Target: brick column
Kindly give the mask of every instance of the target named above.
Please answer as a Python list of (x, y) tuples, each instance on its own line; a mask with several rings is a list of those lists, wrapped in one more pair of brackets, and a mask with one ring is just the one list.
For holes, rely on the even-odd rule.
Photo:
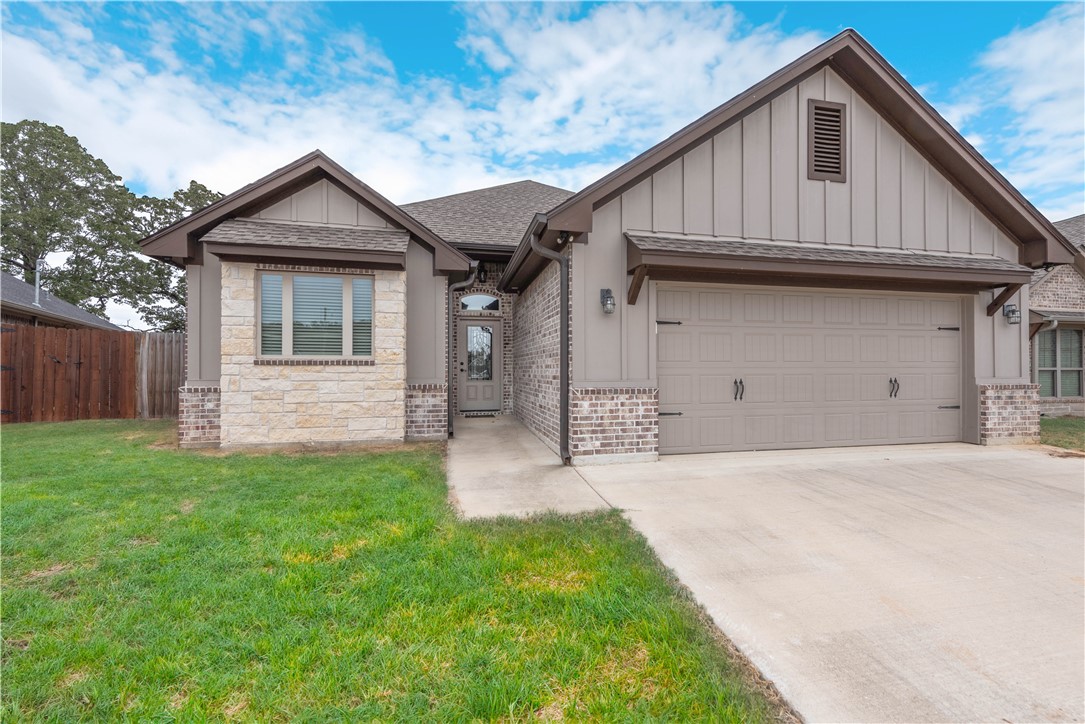
[(190, 387), (186, 386), (179, 389), (178, 443), (181, 448), (218, 447), (220, 442), (221, 393), (220, 387)]
[(981, 444), (1011, 444), (1038, 442), (1040, 412), (1038, 395), (1039, 385), (1028, 383), (1021, 384), (984, 384), (978, 386), (979, 398), (979, 435)]
[(575, 465), (621, 462), (638, 462), (655, 460), (658, 456), (658, 392), (657, 388), (621, 387), (572, 388), (570, 399), (570, 447)]
[(443, 384), (415, 384), (407, 386), (406, 397), (406, 439), (411, 440), (447, 440), (447, 387)]

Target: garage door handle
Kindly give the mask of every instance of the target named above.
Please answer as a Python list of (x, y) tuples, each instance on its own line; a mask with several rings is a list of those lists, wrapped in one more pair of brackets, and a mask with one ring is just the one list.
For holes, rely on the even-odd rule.
[(657, 414), (661, 417), (666, 416), (681, 416), (684, 414), (681, 412), (660, 412)]
[(890, 378), (890, 398), (895, 398), (899, 391), (900, 387), (899, 383), (896, 378)]
[(741, 378), (738, 380), (739, 386), (739, 401), (742, 401), (744, 397), (744, 382)]
[(733, 401), (738, 401), (739, 385), (738, 379), (737, 378), (733, 380)]

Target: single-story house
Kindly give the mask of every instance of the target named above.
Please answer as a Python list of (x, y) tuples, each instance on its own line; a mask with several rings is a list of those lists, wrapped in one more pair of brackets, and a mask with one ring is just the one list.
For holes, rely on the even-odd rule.
[(399, 206), (316, 151), (142, 241), (145, 253), (186, 268), (189, 289), (187, 381), (181, 391), (180, 442), (184, 446), (342, 443), (448, 437), (458, 415), (514, 414), (568, 463), (646, 460), (663, 454), (941, 441), (992, 443), (1033, 439), (1038, 434), (1038, 388), (1029, 371), (1029, 284), (1036, 268), (1073, 262), (1074, 247), (858, 34), (848, 29), (576, 194), (528, 181)]
[(1032, 381), (1039, 384), (1040, 413), (1047, 415), (1085, 415), (1085, 397), (1083, 393), (1083, 358), (1085, 354), (1085, 214), (1053, 223), (1055, 227), (1070, 241), (1075, 250), (1073, 264), (1042, 268), (1036, 271), (1030, 284), (1030, 325)]
[(57, 297), (44, 289), (36, 290), (34, 286), (6, 272), (0, 272), (0, 318), (5, 323), (27, 324), (34, 326), (48, 326), (78, 329), (85, 328), (120, 331), (121, 328), (96, 315)]

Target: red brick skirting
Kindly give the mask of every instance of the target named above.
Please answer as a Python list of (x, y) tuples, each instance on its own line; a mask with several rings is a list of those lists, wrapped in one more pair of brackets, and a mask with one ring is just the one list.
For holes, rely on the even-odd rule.
[(1030, 442), (1038, 440), (1040, 411), (1038, 392), (1040, 385), (1028, 383), (1022, 384), (995, 384), (979, 385), (979, 435), (981, 444), (994, 444), (1015, 442)]
[(216, 386), (210, 387), (180, 387), (179, 394), (178, 440), (180, 447), (188, 448), (209, 447), (218, 447), (220, 439), (221, 389)]
[(406, 386), (406, 439), (411, 440), (434, 440), (447, 438), (447, 389), (445, 384), (417, 384)]
[(608, 455), (658, 454), (658, 390), (654, 388), (629, 387), (572, 388), (570, 400), (570, 449), (573, 457)]

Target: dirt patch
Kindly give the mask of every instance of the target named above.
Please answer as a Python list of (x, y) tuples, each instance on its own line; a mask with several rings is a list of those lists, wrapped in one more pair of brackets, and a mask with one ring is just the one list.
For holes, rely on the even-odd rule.
[(180, 512), (185, 515), (191, 514), (199, 501), (197, 500), (183, 500), (180, 506)]
[(238, 718), (247, 708), (249, 703), (247, 697), (242, 694), (238, 694), (230, 696), (222, 707), (222, 713), (225, 718), (229, 720)]
[(152, 537), (137, 536), (128, 541), (129, 545), (136, 547), (143, 546), (154, 546), (159, 544), (158, 540)]
[(189, 700), (189, 695), (186, 691), (182, 690), (175, 693), (169, 700), (169, 706), (173, 709), (182, 709)]
[(60, 686), (63, 688), (69, 688), (85, 680), (88, 676), (87, 672), (83, 670), (76, 670), (66, 675), (60, 682)]
[(65, 572), (71, 570), (73, 565), (65, 563), (59, 563), (44, 569), (33, 570), (27, 573), (22, 579), (29, 582), (52, 578), (52, 577)]
[(31, 641), (30, 637), (24, 637), (20, 638), (8, 639), (4, 641), (4, 647), (21, 651), (28, 649)]

